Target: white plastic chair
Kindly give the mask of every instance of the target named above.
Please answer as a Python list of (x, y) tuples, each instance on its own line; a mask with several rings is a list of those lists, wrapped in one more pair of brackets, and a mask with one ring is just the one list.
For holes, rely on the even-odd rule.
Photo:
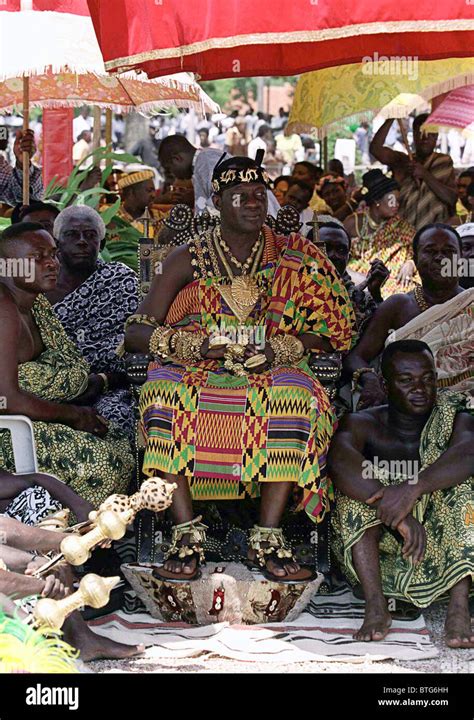
[(4, 429), (9, 430), (11, 434), (15, 469), (16, 474), (37, 473), (38, 469), (36, 450), (32, 420), (25, 416), (15, 415), (0, 415), (0, 429)]

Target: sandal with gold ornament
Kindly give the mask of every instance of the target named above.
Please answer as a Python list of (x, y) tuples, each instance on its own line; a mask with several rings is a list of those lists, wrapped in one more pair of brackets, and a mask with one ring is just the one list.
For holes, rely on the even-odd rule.
[(253, 570), (257, 570), (269, 581), (281, 583), (310, 582), (315, 579), (316, 573), (308, 567), (300, 566), (300, 569), (295, 573), (289, 573), (284, 576), (278, 576), (274, 574), (267, 569), (267, 562), (271, 560), (278, 564), (283, 568), (286, 563), (296, 561), (292, 551), (284, 537), (283, 532), (281, 528), (270, 528), (255, 526), (249, 533), (249, 549), (254, 550), (256, 554), (255, 560), (249, 560), (245, 563), (248, 568)]
[[(203, 517), (200, 516), (188, 522), (173, 526), (172, 532), (171, 545), (164, 557), (165, 562), (170, 559), (174, 559), (186, 565), (190, 563), (193, 559), (197, 558), (197, 563), (196, 567), (192, 573), (176, 572), (172, 572), (164, 569), (164, 567), (155, 568), (154, 575), (163, 580), (178, 582), (186, 582), (199, 579), (201, 576), (201, 571), (199, 566), (205, 562), (203, 547), (206, 537), (207, 526), (200, 522)], [(189, 536), (187, 541), (183, 542), (184, 536)]]

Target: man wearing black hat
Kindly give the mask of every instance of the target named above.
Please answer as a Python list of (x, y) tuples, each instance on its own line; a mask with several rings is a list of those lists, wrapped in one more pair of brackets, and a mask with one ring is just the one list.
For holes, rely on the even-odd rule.
[(164, 579), (192, 580), (199, 576), (199, 564), (203, 559), (204, 525), (193, 516), (192, 500), (232, 500), (261, 495), (260, 522), (250, 532), (249, 562), (270, 579), (280, 581), (309, 581), (311, 573), (296, 563), (280, 529), (281, 516), (296, 485), (300, 506), (315, 521), (322, 519), (329, 506), (329, 486), (324, 461), (333, 429), (333, 415), (327, 395), (308, 367), (311, 352), (349, 350), (354, 318), (348, 295), (332, 264), (313, 244), (295, 232), (284, 238), (266, 226), (268, 177), (257, 161), (245, 157), (222, 159), (214, 169), (212, 181), (213, 199), (222, 221), (171, 252), (138, 311), (128, 322), (125, 343), (129, 352), (150, 352), (157, 360), (149, 366), (147, 383), (143, 386), (140, 407), (146, 441), (144, 472), (149, 475), (159, 474), (177, 484), (171, 509), (174, 524), (171, 547), (164, 565), (157, 573)]

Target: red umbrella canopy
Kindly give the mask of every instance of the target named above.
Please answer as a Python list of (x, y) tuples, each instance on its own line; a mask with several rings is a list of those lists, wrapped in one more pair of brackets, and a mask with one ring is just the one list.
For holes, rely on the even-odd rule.
[(471, 55), (474, 42), (474, 4), (465, 0), (360, 0), (290, 0), (282, 4), (269, 0), (87, 0), (107, 69), (117, 71), (133, 67), (142, 69), (151, 77), (181, 71), (195, 72), (203, 79), (243, 76), (270, 75), (291, 75), (325, 67), (358, 62), (367, 57), (377, 58), (382, 56), (413, 57), (424, 60)]
[(61, 12), (79, 15), (89, 15), (89, 11), (87, 5), (87, 0), (5, 0), (2, 3), (2, 10), (11, 11), (29, 10), (40, 11)]

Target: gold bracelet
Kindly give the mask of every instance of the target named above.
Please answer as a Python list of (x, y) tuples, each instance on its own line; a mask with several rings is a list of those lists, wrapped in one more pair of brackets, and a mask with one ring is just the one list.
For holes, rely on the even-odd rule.
[(149, 353), (156, 357), (167, 358), (170, 354), (170, 340), (175, 331), (169, 326), (158, 326), (153, 332), (149, 341)]
[(297, 337), (290, 334), (285, 336), (285, 342), (287, 346), (289, 354), (289, 361), (291, 365), (297, 365), (302, 359), (305, 353), (305, 348), (303, 342)]
[(242, 377), (247, 376), (248, 372), (242, 363), (237, 361), (230, 355), (226, 354), (224, 357), (224, 368), (233, 374), (237, 376)]
[(98, 377), (100, 377), (103, 381), (104, 385), (103, 389), (103, 393), (106, 394), (109, 390), (109, 382), (106, 374), (104, 373), (98, 373)]
[(174, 333), (173, 341), (174, 347), (174, 357), (178, 360), (187, 364), (202, 360), (201, 349), (204, 340), (206, 336), (202, 331), (189, 331), (179, 330)]
[(305, 352), (304, 346), (301, 340), (295, 336), (288, 334), (278, 334), (269, 339), (269, 343), (273, 351), (275, 356), (272, 367), (285, 366), (293, 366), (298, 364), (301, 360)]
[(248, 374), (245, 365), (244, 367), (245, 349), (246, 345), (239, 343), (232, 343), (227, 346), (224, 355), (224, 368), (236, 376), (243, 377)]
[(158, 327), (159, 324), (155, 317), (144, 314), (134, 314), (129, 317), (126, 321), (124, 327), (125, 332), (131, 324), (140, 324), (147, 325), (153, 327)]
[(287, 361), (287, 355), (283, 339), (284, 336), (280, 334), (273, 337), (269, 339), (269, 343), (273, 351), (274, 355), (274, 359), (272, 365), (274, 367), (285, 365)]

